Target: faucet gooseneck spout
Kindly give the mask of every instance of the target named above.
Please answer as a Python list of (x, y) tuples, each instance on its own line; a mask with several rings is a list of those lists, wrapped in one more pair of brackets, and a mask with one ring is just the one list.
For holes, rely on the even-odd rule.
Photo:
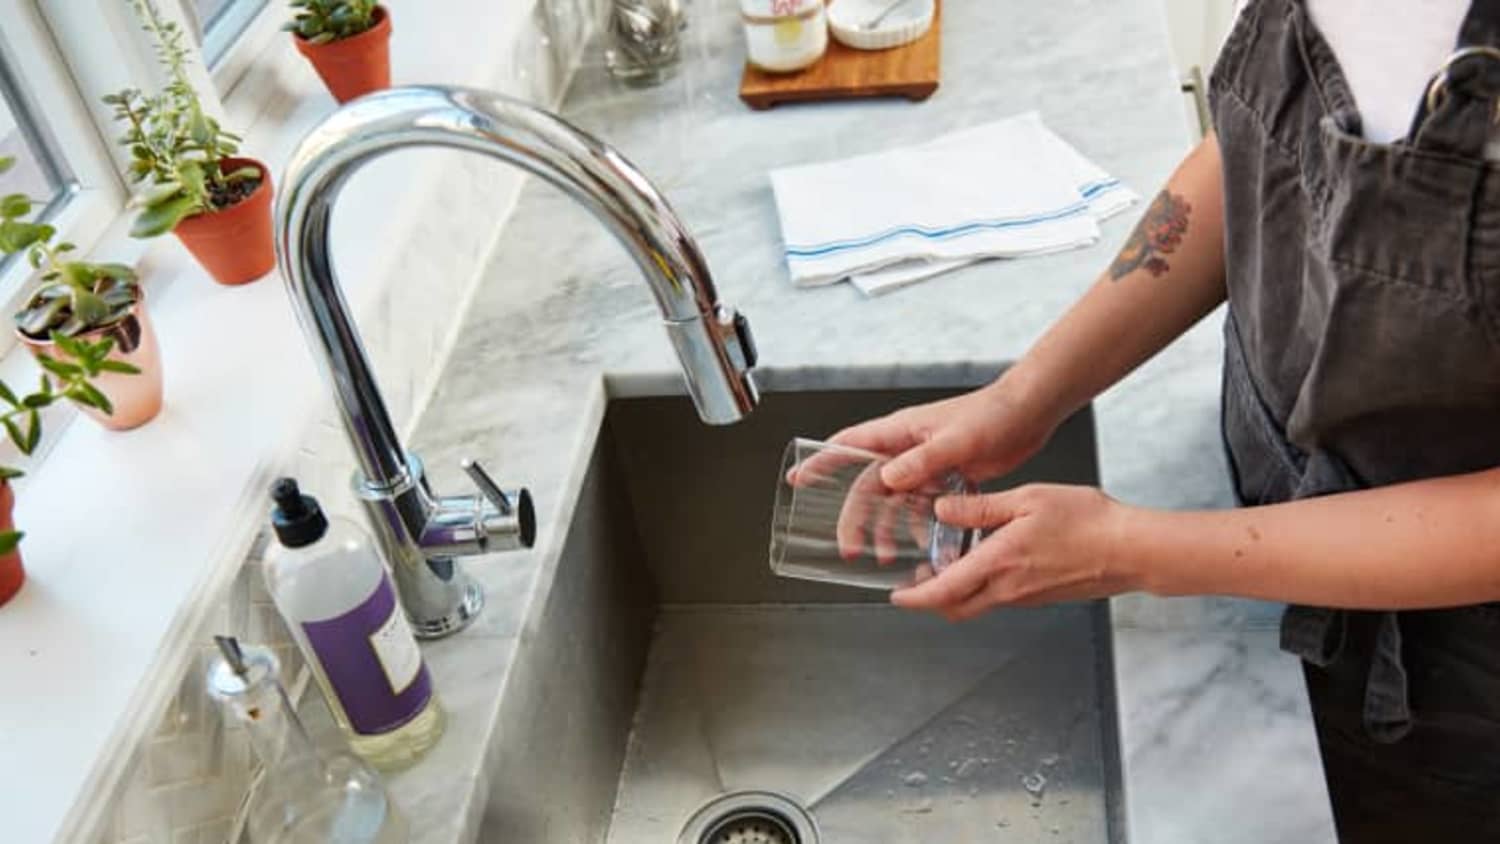
[(544, 110), (496, 94), (466, 89), (431, 86), (390, 89), (355, 100), (315, 126), (293, 155), (276, 211), (278, 262), (301, 325), (334, 393), (359, 466), (355, 487), (393, 570), (403, 605), (418, 637), (436, 638), (463, 628), (482, 607), (483, 594), (454, 558), (530, 546), (535, 537), (535, 519), (528, 491), (501, 489), (476, 462), (464, 461), (479, 493), (445, 498), (431, 492), (418, 459), (405, 451), (397, 435), (331, 263), (329, 233), (333, 205), (348, 177), (365, 163), (390, 150), (414, 146), (442, 146), (481, 153), (515, 165), (551, 183), (586, 206), (624, 245), (648, 282), (700, 416), (710, 425), (736, 422), (756, 406), (758, 396), (752, 376), (756, 353), (746, 320), (719, 302), (705, 259), (681, 221), (647, 179), (613, 149)]

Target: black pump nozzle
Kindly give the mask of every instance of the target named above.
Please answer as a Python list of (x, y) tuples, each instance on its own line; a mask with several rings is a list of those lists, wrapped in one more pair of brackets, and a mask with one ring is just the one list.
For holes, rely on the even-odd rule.
[(314, 543), (326, 533), (329, 524), (315, 498), (302, 494), (296, 481), (285, 476), (274, 482), (270, 493), (276, 506), (271, 513), (272, 524), (278, 539), (282, 545), (291, 548), (301, 547)]

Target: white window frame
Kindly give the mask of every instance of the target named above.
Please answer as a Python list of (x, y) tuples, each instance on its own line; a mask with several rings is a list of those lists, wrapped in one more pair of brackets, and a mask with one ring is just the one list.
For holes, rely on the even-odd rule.
[[(66, 61), (81, 89), (94, 94), (85, 103), (101, 136), (110, 140), (109, 149), (118, 173), (123, 174), (128, 163), (125, 152), (111, 141), (120, 131), (113, 123), (111, 109), (100, 102), (98, 97), (129, 87), (157, 91), (165, 81), (149, 35), (143, 31), (127, 0), (28, 0), (38, 6), (60, 45), (64, 46)], [(228, 125), (224, 99), (263, 53), (286, 16), (285, 0), (240, 0), (225, 14), (236, 16), (228, 20), (230, 42), (210, 67), (193, 0), (154, 0), (163, 17), (177, 23), (194, 40), (189, 49), (188, 74), (206, 111)]]
[[(17, 114), (17, 119), (33, 118), (39, 130), (57, 150), (63, 167), (73, 182), (65, 187), (66, 202), (49, 213), (48, 221), (58, 229), (58, 238), (74, 242), (85, 255), (119, 216), (126, 196), (123, 183), (85, 103), (84, 96), (70, 73), (61, 48), (35, 0), (0, 0), (0, 20), (5, 21), (0, 41), (9, 68), (28, 103), (28, 115)], [(0, 301), (10, 312), (20, 306), (34, 272), (26, 261), (12, 261), (0, 274)], [(0, 353), (16, 343), (12, 331), (0, 329)]]
[[(234, 0), (234, 4), (225, 14), (218, 28), (207, 32), (206, 22), (198, 26), (203, 53), (215, 86), (221, 98), (227, 97), (270, 41), (280, 33), (281, 25), (288, 15), (285, 0)], [(182, 0), (190, 4), (192, 0)]]

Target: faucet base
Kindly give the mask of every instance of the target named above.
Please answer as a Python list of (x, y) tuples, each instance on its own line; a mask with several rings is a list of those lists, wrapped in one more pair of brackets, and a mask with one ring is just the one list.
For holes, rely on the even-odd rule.
[(452, 584), (461, 590), (460, 600), (445, 614), (439, 617), (410, 621), (413, 632), (418, 639), (427, 640), (440, 639), (464, 629), (483, 609), (485, 601), (484, 593), (482, 587), (464, 572), (460, 571), (454, 573), (457, 582)]

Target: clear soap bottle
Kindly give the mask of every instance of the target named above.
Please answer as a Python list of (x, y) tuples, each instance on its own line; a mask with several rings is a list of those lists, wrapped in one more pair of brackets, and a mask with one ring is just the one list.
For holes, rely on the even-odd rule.
[(263, 568), (268, 591), (300, 648), (337, 721), (355, 753), (382, 770), (396, 770), (412, 764), (437, 741), (445, 723), (428, 671), (375, 544), (360, 526), (346, 519), (325, 517), (315, 498), (302, 494), (294, 480), (284, 477), (271, 488), (275, 506), (271, 521), (279, 543)]
[(247, 815), (248, 839), (255, 844), (403, 844), (409, 840), (409, 827), (392, 802), (378, 774), (356, 756), (346, 752), (323, 755), (316, 750), (279, 681), (279, 663), (270, 649), (240, 645), (234, 638), (216, 637), (220, 652), (208, 670), (208, 693), (223, 705), (229, 718), (244, 725), (253, 749), (263, 768), (262, 778), (252, 796)]

